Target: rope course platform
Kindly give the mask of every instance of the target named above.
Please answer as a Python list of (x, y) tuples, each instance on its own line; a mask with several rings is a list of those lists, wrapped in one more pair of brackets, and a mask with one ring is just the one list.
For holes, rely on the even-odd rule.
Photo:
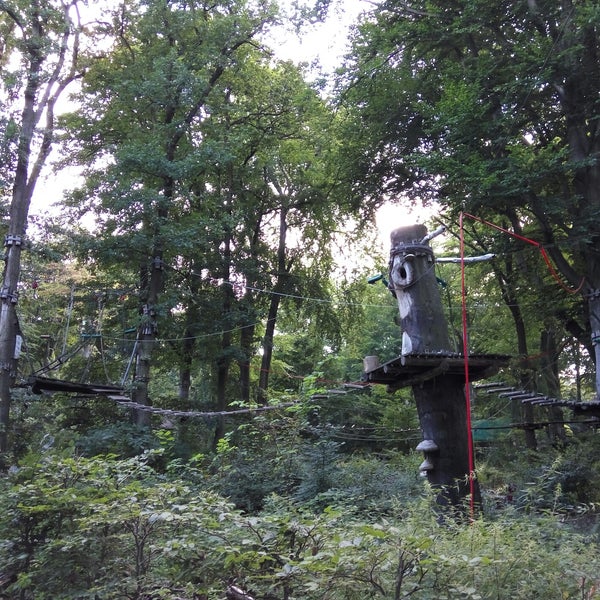
[[(365, 374), (368, 378), (361, 382), (345, 383), (336, 389), (330, 389), (321, 394), (313, 394), (311, 401), (328, 400), (337, 395), (343, 395), (354, 392), (367, 391), (372, 383), (386, 383), (397, 386), (399, 378), (402, 383), (401, 387), (413, 385), (422, 374), (426, 376), (418, 381), (424, 381), (445, 373), (461, 375), (460, 368), (464, 368), (464, 359), (456, 354), (450, 357), (420, 355), (395, 359)], [(123, 387), (111, 385), (82, 383), (36, 376), (28, 379), (28, 384), (34, 394), (63, 392), (76, 394), (80, 396), (102, 396), (117, 403), (120, 407), (142, 411), (161, 416), (211, 418), (233, 416), (243, 414), (257, 414), (274, 410), (284, 409), (297, 404), (292, 402), (275, 405), (243, 408), (225, 411), (198, 411), (167, 409), (133, 402)], [(577, 401), (552, 398), (539, 393), (516, 388), (501, 382), (492, 382), (473, 386), (476, 391), (505, 398), (517, 400), (537, 406), (555, 406), (569, 408), (576, 414), (600, 419), (600, 401), (577, 402)], [(484, 377), (485, 370), (503, 365), (506, 357), (499, 355), (470, 356), (471, 368), (475, 368), (475, 376)], [(443, 362), (451, 357), (453, 361)]]
[(45, 377), (34, 376), (28, 380), (28, 384), (34, 394), (40, 394), (44, 392), (60, 392), (75, 393), (85, 395), (103, 395), (109, 397), (121, 398), (129, 400), (129, 397), (125, 395), (125, 389), (119, 386), (98, 384), (88, 384), (68, 381)]
[[(88, 397), (100, 396), (116, 402), (121, 407), (145, 412), (155, 415), (170, 417), (180, 417), (213, 418), (233, 416), (244, 414), (258, 414), (270, 411), (279, 410), (298, 405), (298, 402), (290, 402), (273, 405), (251, 407), (222, 411), (202, 411), (167, 409), (138, 403), (131, 400), (123, 387), (110, 385), (81, 383), (38, 376), (33, 376), (26, 382), (34, 394), (65, 392), (76, 394), (80, 397)], [(369, 383), (359, 382), (347, 382), (342, 384), (340, 388), (327, 390), (326, 394), (316, 394), (311, 397), (313, 401), (321, 399), (331, 399), (332, 396), (343, 395), (353, 392), (367, 391), (370, 387)]]
[[(365, 369), (362, 380), (369, 383), (386, 384), (393, 390), (415, 385), (442, 376), (451, 376), (464, 377), (465, 369), (465, 357), (461, 354), (440, 352), (436, 353), (409, 354), (398, 357), (383, 364), (379, 365), (375, 357), (365, 357)], [(491, 354), (468, 355), (468, 362), (471, 380), (485, 379), (497, 373), (500, 369), (508, 364), (511, 357), (507, 355)]]

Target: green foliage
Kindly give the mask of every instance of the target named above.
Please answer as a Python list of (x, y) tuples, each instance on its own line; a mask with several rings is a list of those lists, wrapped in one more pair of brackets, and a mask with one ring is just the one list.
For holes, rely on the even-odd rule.
[[(0, 595), (21, 600), (68, 599), (203, 600), (223, 598), (232, 582), (263, 600), (308, 600), (484, 598), (594, 598), (599, 585), (598, 517), (600, 470), (597, 434), (576, 432), (561, 448), (542, 442), (538, 454), (521, 452), (519, 435), (512, 433), (477, 451), (486, 512), (472, 522), (434, 517), (433, 493), (417, 472), (423, 457), (412, 450), (420, 438), (414, 402), (406, 391), (342, 389), (343, 382), (358, 382), (363, 356), (376, 354), (382, 362), (398, 355), (397, 307), (384, 286), (368, 286), (365, 273), (347, 266), (332, 277), (336, 255), (356, 259), (341, 240), (363, 236), (361, 247), (370, 244), (369, 217), (385, 197), (406, 192), (414, 201), (440, 197), (451, 220), (459, 205), (501, 218), (524, 234), (559, 242), (572, 266), (582, 269), (587, 245), (595, 249), (594, 207), (578, 184), (593, 164), (593, 155), (575, 160), (569, 151), (565, 117), (554, 95), (566, 62), (577, 66), (581, 32), (597, 21), (597, 7), (577, 5), (553, 42), (524, 4), (384, 2), (357, 31), (356, 60), (335, 115), (291, 64), (278, 64), (254, 43), (253, 34), (273, 21), (275, 8), (264, 2), (169, 3), (128, 1), (104, 23), (115, 44), (85, 72), (79, 113), (63, 119), (72, 140), (64, 146), (87, 168), (85, 185), (69, 199), (74, 215), (89, 211), (98, 219), (94, 233), (50, 229), (24, 269), (20, 322), (34, 369), (61, 358), (60, 347), (82, 347), (59, 371), (65, 378), (119, 381), (133, 350), (133, 337), (148, 290), (147, 272), (160, 271), (155, 309), (159, 325), (149, 397), (159, 407), (202, 409), (239, 402), (245, 362), (258, 372), (260, 336), (277, 320), (273, 343), (278, 371), (269, 381), (276, 396), (297, 401), (296, 406), (255, 416), (230, 417), (213, 447), (216, 420), (155, 418), (154, 429), (130, 426), (122, 410), (103, 400), (16, 395), (13, 454), (3, 456), (0, 489)], [(550, 293), (538, 260), (518, 243), (471, 223), (468, 250), (498, 252), (493, 268), (478, 264), (467, 272), (472, 352), (512, 352), (510, 324), (525, 324), (518, 351), (537, 344), (538, 330), (580, 319), (581, 304)], [(439, 269), (451, 327), (459, 337), (460, 272), (452, 265)], [(475, 404), (475, 417), (493, 418), (509, 408), (500, 398)], [(7, 117), (0, 152), (11, 167), (16, 137)], [(584, 93), (582, 130), (596, 120)], [(550, 31), (565, 15), (546, 5)], [(86, 268), (64, 259), (67, 244)], [(318, 19), (330, 2), (316, 2)]]
[(155, 433), (146, 428), (141, 428), (131, 423), (121, 422), (108, 426), (91, 428), (77, 438), (77, 450), (83, 456), (90, 457), (100, 455), (110, 455), (121, 458), (139, 456), (145, 451), (161, 447), (158, 437), (160, 430)]
[(0, 483), (0, 493), (4, 508), (0, 518), (2, 570), (0, 579), (3, 593), (23, 600), (53, 598), (163, 598), (222, 597), (230, 580), (256, 597), (321, 599), (380, 598), (470, 598), (593, 597), (599, 567), (596, 543), (592, 537), (574, 533), (552, 515), (523, 515), (513, 511), (501, 513), (496, 520), (476, 520), (471, 523), (435, 522), (427, 499), (408, 502), (400, 495), (388, 504), (384, 515), (374, 502), (369, 512), (357, 509), (351, 497), (328, 496), (332, 502), (316, 513), (279, 496), (269, 496), (260, 512), (249, 516), (234, 509), (231, 504), (204, 487), (202, 473), (189, 467), (185, 481), (173, 472), (165, 476), (151, 468), (152, 454), (122, 461), (109, 456), (88, 459), (48, 454), (43, 457), (31, 456)]
[(280, 417), (272, 419), (257, 419), (253, 422), (241, 425), (218, 442), (217, 452), (210, 467), (215, 476), (211, 479), (214, 488), (221, 494), (229, 498), (238, 507), (253, 514), (262, 508), (266, 498), (273, 493), (284, 495), (288, 494), (296, 483), (299, 466), (299, 457), (295, 448), (298, 441), (298, 431), (289, 418)]
[(529, 452), (524, 456), (514, 452), (518, 440), (513, 434), (480, 450), (478, 473), (489, 504), (488, 508), (492, 513), (495, 507), (505, 507), (507, 497), (512, 497), (508, 504), (514, 508), (526, 512), (547, 513), (577, 524), (578, 521), (592, 523), (600, 501), (600, 489), (598, 456), (600, 440), (595, 432), (583, 430), (569, 436), (564, 444), (558, 447), (551, 445), (549, 440), (540, 440), (540, 452)]
[[(25, 598), (121, 597), (126, 596), (140, 598), (150, 591), (161, 587), (170, 568), (169, 557), (175, 552), (182, 560), (176, 566), (183, 572), (186, 560), (193, 563), (195, 555), (203, 553), (202, 544), (207, 544), (216, 523), (231, 511), (224, 501), (213, 502), (214, 497), (206, 491), (200, 498), (181, 481), (166, 481), (147, 465), (150, 454), (127, 461), (118, 461), (109, 456), (95, 459), (47, 457), (24, 467), (17, 472), (7, 498), (8, 522), (2, 522), (6, 540), (3, 549), (6, 554), (4, 576), (12, 582), (9, 589)], [(190, 543), (186, 533), (206, 529), (205, 541)]]
[[(598, 222), (591, 216), (598, 213), (598, 164), (596, 158), (600, 142), (596, 127), (600, 65), (597, 54), (599, 31), (588, 19), (597, 12), (596, 2), (570, 6), (568, 10), (558, 5), (507, 1), (492, 5), (484, 1), (432, 2), (397, 2), (393, 0), (379, 4), (355, 31), (353, 48), (341, 80), (349, 143), (343, 149), (355, 182), (355, 192), (378, 197), (408, 196), (414, 203), (435, 200), (444, 208), (444, 218), (458, 231), (457, 216), (462, 210), (547, 246), (559, 275), (575, 290), (584, 280), (595, 290), (598, 286)], [(495, 282), (517, 330), (517, 353), (528, 355), (527, 338), (537, 320), (553, 319), (592, 353), (588, 340), (598, 321), (596, 303), (576, 295), (570, 301), (540, 260), (537, 247), (525, 249), (522, 241), (467, 225), (467, 244), (476, 251), (497, 253), (492, 265)], [(493, 344), (494, 337), (475, 323)], [(477, 338), (473, 348), (481, 349)], [(524, 332), (526, 321), (532, 328)]]

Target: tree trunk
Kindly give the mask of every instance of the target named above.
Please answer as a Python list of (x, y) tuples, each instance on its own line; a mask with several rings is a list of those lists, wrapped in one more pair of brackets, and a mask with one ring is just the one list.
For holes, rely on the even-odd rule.
[[(558, 361), (559, 354), (556, 342), (554, 331), (550, 329), (546, 329), (541, 331), (540, 340), (540, 350), (541, 354), (540, 363), (541, 384), (537, 391), (554, 398), (560, 398), (560, 385)], [(566, 440), (563, 412), (561, 407), (549, 406), (547, 410), (549, 423), (548, 430), (549, 436), (552, 441), (562, 443)]]
[(254, 334), (254, 325), (247, 325), (241, 328), (240, 335), (240, 345), (243, 358), (238, 361), (240, 389), (240, 401), (247, 403), (250, 401), (251, 377), (250, 369)]
[[(188, 283), (190, 293), (185, 317), (186, 323), (181, 349), (179, 373), (179, 391), (178, 395), (180, 404), (183, 407), (189, 408), (189, 401), (192, 382), (192, 366), (197, 343), (198, 327), (200, 320), (200, 311), (197, 299), (200, 289), (200, 278), (192, 275), (189, 279)], [(192, 274), (201, 272), (201, 268), (193, 261), (190, 270)]]
[(182, 350), (184, 354), (181, 358), (181, 362), (179, 370), (179, 377), (178, 394), (179, 406), (183, 408), (189, 408), (189, 402), (192, 378), (191, 377), (191, 370), (193, 346), (188, 340), (185, 339)]
[[(470, 432), (467, 427), (467, 410), (464, 389), (465, 382), (464, 377), (444, 373), (412, 387), (424, 440), (431, 444), (431, 448), (425, 450), (425, 460), (420, 467), (438, 493), (438, 504), (458, 507), (471, 490), (470, 478), (474, 477), (469, 460)], [(397, 298), (402, 328), (402, 355), (426, 355), (433, 359), (453, 353), (434, 269), (434, 255), (425, 239), (428, 230), (421, 224), (398, 229), (391, 233), (390, 288)], [(473, 479), (473, 501), (480, 504), (480, 493), (477, 481)]]
[[(516, 287), (518, 279), (525, 267), (516, 267), (512, 254), (507, 254), (504, 259), (505, 272), (495, 269), (496, 278), (499, 283), (503, 299), (512, 316), (517, 339), (517, 353), (523, 360), (524, 369), (519, 375), (519, 385), (525, 389), (533, 389), (533, 382), (528, 374), (531, 366), (527, 363), (528, 358), (527, 331)], [(537, 448), (537, 441), (534, 427), (529, 426), (534, 422), (534, 407), (530, 404), (524, 404), (517, 399), (512, 399), (511, 404), (513, 422), (522, 424), (524, 428), (524, 436), (526, 447), (534, 452)], [(523, 235), (519, 218), (515, 211), (508, 209), (507, 214), (510, 221), (513, 231), (519, 235)]]
[[(222, 321), (224, 328), (221, 338), (221, 353), (216, 362), (216, 389), (217, 411), (222, 411), (226, 410), (228, 404), (227, 397), (227, 387), (231, 362), (231, 348), (232, 344), (231, 321), (231, 316), (233, 296), (233, 291), (230, 281), (231, 239), (227, 238), (224, 242), (223, 257), (223, 278), (225, 282), (222, 286), (223, 298), (222, 313), (223, 317)], [(223, 416), (219, 416), (216, 420), (216, 425), (214, 437), (214, 448), (225, 433)]]
[[(149, 386), (151, 367), (152, 352), (154, 347), (155, 338), (152, 332), (148, 329), (148, 333), (141, 333), (138, 337), (135, 372), (132, 393), (132, 401), (144, 406), (150, 406), (149, 395)], [(133, 420), (136, 425), (140, 427), (149, 427), (151, 423), (150, 412), (141, 408), (134, 410)]]
[(282, 202), (279, 215), (279, 232), (277, 256), (277, 279), (274, 288), (274, 292), (271, 296), (262, 345), (263, 352), (262, 356), (258, 390), (259, 403), (267, 404), (267, 392), (272, 359), (274, 338), (277, 316), (283, 291), (285, 290), (290, 268), (286, 260), (287, 226), (288, 207), (282, 188), (278, 183), (274, 183), (279, 192)]
[[(514, 324), (517, 341), (517, 351), (519, 356), (527, 358), (527, 336), (526, 328), (519, 301), (510, 284), (508, 275), (502, 272), (498, 268), (494, 268), (495, 275), (501, 290), (502, 297), (511, 315)], [(522, 424), (532, 419), (533, 417), (530, 410), (525, 413), (526, 409), (518, 398), (511, 400), (511, 413), (513, 422)], [(527, 447), (531, 449), (535, 449), (537, 445), (534, 432), (525, 429), (525, 442)]]
[(268, 398), (268, 393), (269, 377), (273, 353), (274, 337), (277, 315), (280, 302), (280, 296), (276, 294), (272, 294), (270, 300), (269, 308), (265, 327), (265, 331), (262, 342), (262, 348), (261, 367), (259, 376), (258, 395), (258, 400), (260, 404), (267, 404)]
[(592, 341), (594, 352), (591, 357), (595, 365), (595, 381), (596, 399), (600, 399), (600, 289), (595, 289), (590, 294), (588, 302), (589, 306), (591, 332)]
[[(443, 376), (413, 387), (423, 439), (434, 441), (439, 450), (430, 456), (435, 468), (427, 471), (427, 479), (438, 492), (437, 501), (439, 505), (459, 506), (470, 493), (470, 470), (468, 448), (469, 444), (467, 424), (466, 404), (464, 390), (464, 378), (458, 377)], [(480, 506), (481, 500), (479, 486), (475, 485), (474, 503)]]
[[(51, 151), (55, 125), (54, 106), (64, 90), (77, 76), (75, 69), (77, 56), (73, 56), (72, 62), (65, 60), (71, 38), (78, 38), (78, 30), (69, 19), (69, 7), (64, 4), (62, 19), (55, 30), (48, 29), (44, 7), (38, 2), (32, 2), (26, 15), (5, 11), (8, 18), (14, 19), (19, 28), (29, 35), (21, 42), (25, 52), (22, 58), (27, 67), (23, 109), (21, 115), (19, 139), (8, 230), (5, 240), (5, 263), (0, 291), (0, 452), (7, 451), (11, 396), (11, 390), (17, 371), (18, 349), (17, 345), (18, 321), (16, 310), (21, 264), (21, 254), (31, 200), (42, 169)], [(49, 58), (44, 52), (51, 47), (57, 49), (59, 59), (49, 75), (44, 73), (44, 65)], [(45, 118), (45, 124), (40, 137), (36, 140), (37, 129), (43, 114)], [(31, 164), (34, 141), (37, 153), (35, 161)], [(56, 47), (47, 41), (53, 37)]]
[[(222, 336), (222, 342), (221, 355), (217, 360), (217, 382), (216, 387), (217, 407), (217, 411), (221, 412), (226, 410), (228, 404), (227, 399), (227, 386), (231, 361), (229, 354), (231, 347), (231, 332), (225, 332)], [(217, 443), (223, 436), (225, 432), (224, 425), (224, 417), (218, 416), (216, 420), (216, 424), (214, 436), (214, 446), (216, 447)]]
[[(162, 251), (158, 241), (155, 245), (150, 272), (145, 301), (142, 307), (142, 317), (138, 332), (136, 366), (132, 394), (132, 400), (140, 405), (151, 406), (149, 395), (149, 384), (151, 375), (152, 357), (156, 342), (158, 328), (157, 309), (159, 298), (163, 283), (163, 272)], [(149, 427), (151, 423), (150, 412), (142, 409), (134, 411), (134, 423), (141, 427)]]

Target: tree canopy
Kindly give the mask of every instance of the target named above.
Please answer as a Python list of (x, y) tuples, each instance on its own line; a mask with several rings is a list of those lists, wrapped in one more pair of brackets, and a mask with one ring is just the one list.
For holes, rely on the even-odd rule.
[[(382, 2), (356, 31), (353, 47), (341, 84), (340, 101), (352, 116), (349, 122), (354, 139), (347, 152), (363, 195), (380, 195), (422, 202), (436, 201), (451, 221), (462, 211), (499, 223), (515, 235), (527, 236), (542, 246), (551, 257), (566, 287), (580, 292), (580, 301), (571, 313), (578, 339), (598, 366), (598, 176), (598, 90), (600, 86), (598, 12), (596, 3), (505, 2), (493, 5), (483, 2)], [(596, 376), (596, 394), (600, 389)]]

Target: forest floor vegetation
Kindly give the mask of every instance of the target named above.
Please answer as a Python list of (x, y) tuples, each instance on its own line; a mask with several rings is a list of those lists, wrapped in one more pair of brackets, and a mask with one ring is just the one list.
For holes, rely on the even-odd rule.
[(176, 435), (171, 431), (158, 432), (149, 448), (133, 450), (126, 435), (120, 450), (113, 444), (111, 453), (92, 453), (82, 440), (61, 446), (42, 435), (37, 450), (24, 453), (0, 478), (0, 497), (3, 508), (0, 519), (0, 597), (24, 599), (221, 599), (245, 592), (245, 598), (269, 600), (399, 598), (523, 598), (590, 599), (600, 597), (600, 523), (597, 510), (600, 500), (600, 439), (592, 431), (557, 449), (549, 444), (533, 455), (524, 455), (516, 438), (479, 448), (479, 475), (484, 493), (484, 511), (473, 519), (441, 518), (425, 481), (417, 475), (420, 456), (392, 449), (346, 452), (342, 444), (332, 439), (303, 439), (297, 416), (254, 419), (230, 432), (213, 453), (200, 453), (184, 458), (176, 455)]

